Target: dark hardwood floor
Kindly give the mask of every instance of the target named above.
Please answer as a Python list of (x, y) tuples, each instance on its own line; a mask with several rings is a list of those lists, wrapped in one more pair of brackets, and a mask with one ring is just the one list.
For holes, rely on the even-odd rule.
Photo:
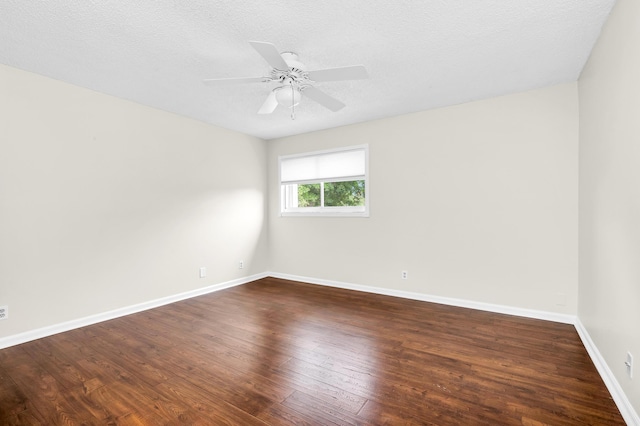
[(510, 425), (607, 425), (625, 424), (584, 348), (573, 326), (268, 278), (245, 285), (1, 350), (0, 355), (0, 424), (141, 424), (260, 425), (269, 424)]

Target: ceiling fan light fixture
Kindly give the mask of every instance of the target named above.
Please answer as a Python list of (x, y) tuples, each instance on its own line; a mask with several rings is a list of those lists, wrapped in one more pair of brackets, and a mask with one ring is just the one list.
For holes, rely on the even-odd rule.
[(290, 108), (298, 105), (301, 99), (301, 94), (299, 90), (290, 85), (286, 86), (283, 86), (275, 89), (276, 99), (279, 105)]

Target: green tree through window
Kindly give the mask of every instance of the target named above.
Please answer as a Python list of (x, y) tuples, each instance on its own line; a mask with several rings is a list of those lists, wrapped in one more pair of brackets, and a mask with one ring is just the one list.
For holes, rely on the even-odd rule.
[(330, 207), (347, 206), (365, 206), (365, 180), (354, 180), (356, 181), (333, 182), (329, 182), (321, 184), (298, 184), (298, 207), (317, 207), (322, 206), (321, 192), (324, 188), (324, 206)]
[(357, 181), (337, 182), (329, 182), (324, 184), (324, 200), (325, 206), (365, 206), (365, 184), (364, 180), (355, 180)]
[(321, 184), (298, 184), (298, 207), (317, 207), (321, 206)]

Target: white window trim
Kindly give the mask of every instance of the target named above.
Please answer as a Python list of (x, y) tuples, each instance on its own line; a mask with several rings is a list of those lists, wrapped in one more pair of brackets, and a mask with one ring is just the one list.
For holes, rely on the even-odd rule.
[[(285, 217), (370, 217), (370, 212), (369, 161), (369, 151), (368, 144), (359, 145), (297, 154), (281, 156), (278, 157), (278, 183), (280, 187), (280, 216)], [(365, 180), (365, 203), (364, 208), (360, 206), (348, 207), (349, 206), (331, 207), (315, 207), (293, 208), (286, 209), (286, 186), (282, 185), (281, 172), (281, 166), (282, 160), (286, 159), (326, 154), (354, 150), (364, 150), (365, 158), (365, 176), (344, 177), (353, 180)], [(337, 181), (337, 179), (327, 179), (321, 182)], [(315, 181), (306, 183), (321, 183)], [(323, 190), (320, 197), (324, 197)], [(289, 194), (292, 198), (294, 194)]]

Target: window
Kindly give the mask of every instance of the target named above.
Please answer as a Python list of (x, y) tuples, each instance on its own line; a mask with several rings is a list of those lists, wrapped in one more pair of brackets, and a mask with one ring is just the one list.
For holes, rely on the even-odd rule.
[(369, 216), (368, 183), (368, 147), (365, 145), (334, 150), (279, 157), (279, 162), (281, 193), (281, 215), (286, 216)]

